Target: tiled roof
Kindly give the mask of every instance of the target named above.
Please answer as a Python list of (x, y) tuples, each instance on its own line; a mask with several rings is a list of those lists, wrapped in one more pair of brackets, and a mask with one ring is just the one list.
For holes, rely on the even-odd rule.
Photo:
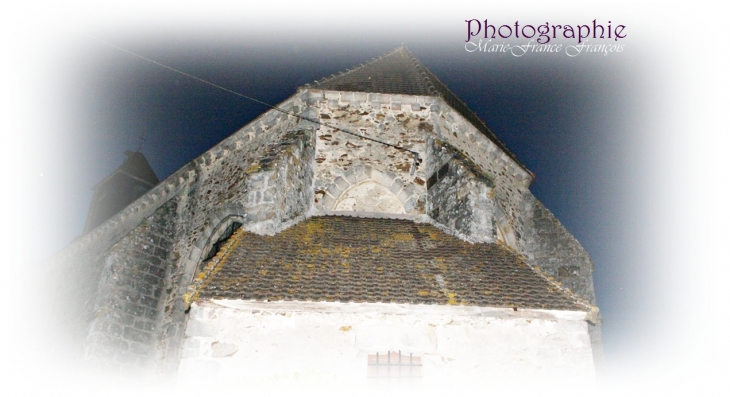
[(324, 216), (310, 218), (273, 236), (263, 236), (245, 232), (237, 232), (198, 277), (191, 299), (229, 299), (262, 301), (365, 302), (404, 303), (534, 309), (589, 311), (590, 307), (530, 267), (515, 253), (498, 244), (471, 244), (449, 235), (429, 224), (397, 219), (360, 218), (343, 216)]
[(309, 85), (310, 88), (337, 91), (348, 91), (372, 93), (398, 94), (432, 96), (440, 97), (450, 106), (459, 113), (476, 128), (486, 136), (532, 176), (534, 176), (497, 137), (478, 116), (429, 70), (405, 47), (400, 47), (367, 63), (343, 73), (326, 78)]

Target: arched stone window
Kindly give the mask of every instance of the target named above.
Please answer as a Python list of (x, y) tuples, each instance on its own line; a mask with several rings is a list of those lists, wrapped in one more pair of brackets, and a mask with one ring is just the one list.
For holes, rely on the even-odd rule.
[(211, 237), (207, 249), (202, 257), (203, 261), (206, 261), (213, 257), (219, 250), (222, 245), (230, 238), (234, 231), (235, 231), (242, 226), (242, 220), (232, 217), (227, 219), (219, 225), (215, 232)]

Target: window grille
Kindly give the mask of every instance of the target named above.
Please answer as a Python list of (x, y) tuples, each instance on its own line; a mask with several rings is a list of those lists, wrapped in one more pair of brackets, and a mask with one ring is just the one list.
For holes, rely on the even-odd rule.
[(421, 357), (410, 354), (403, 354), (399, 351), (390, 351), (386, 353), (379, 353), (368, 355), (368, 378), (373, 379), (401, 379), (422, 378), (422, 368)]

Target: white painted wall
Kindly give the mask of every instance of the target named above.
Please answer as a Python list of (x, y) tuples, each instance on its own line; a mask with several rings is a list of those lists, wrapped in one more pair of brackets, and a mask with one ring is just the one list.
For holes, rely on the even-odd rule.
[(407, 386), (426, 391), (479, 387), (494, 390), (504, 388), (551, 387), (562, 392), (591, 389), (595, 379), (590, 341), (583, 312), (526, 311), (514, 312), (510, 309), (488, 309), (421, 305), (355, 304), (290, 302), (281, 304), (261, 302), (217, 301), (194, 304), (190, 311), (183, 354), (178, 375), (178, 387), (184, 390), (198, 387), (242, 390), (292, 388), (296, 390), (336, 390), (365, 391), (384, 387), (367, 379), (367, 355), (395, 350), (423, 356), (423, 379)]

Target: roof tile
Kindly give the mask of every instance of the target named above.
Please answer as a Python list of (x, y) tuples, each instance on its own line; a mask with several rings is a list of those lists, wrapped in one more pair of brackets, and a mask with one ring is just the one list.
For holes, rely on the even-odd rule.
[(379, 302), (447, 305), (454, 304), (474, 306), (586, 311), (587, 307), (567, 291), (546, 280), (544, 276), (526, 264), (517, 254), (498, 244), (471, 244), (449, 235), (429, 224), (418, 224), (408, 220), (325, 216), (311, 218), (273, 236), (262, 236), (246, 232), (235, 234), (236, 243), (197, 291), (199, 299), (231, 299), (272, 301)]

